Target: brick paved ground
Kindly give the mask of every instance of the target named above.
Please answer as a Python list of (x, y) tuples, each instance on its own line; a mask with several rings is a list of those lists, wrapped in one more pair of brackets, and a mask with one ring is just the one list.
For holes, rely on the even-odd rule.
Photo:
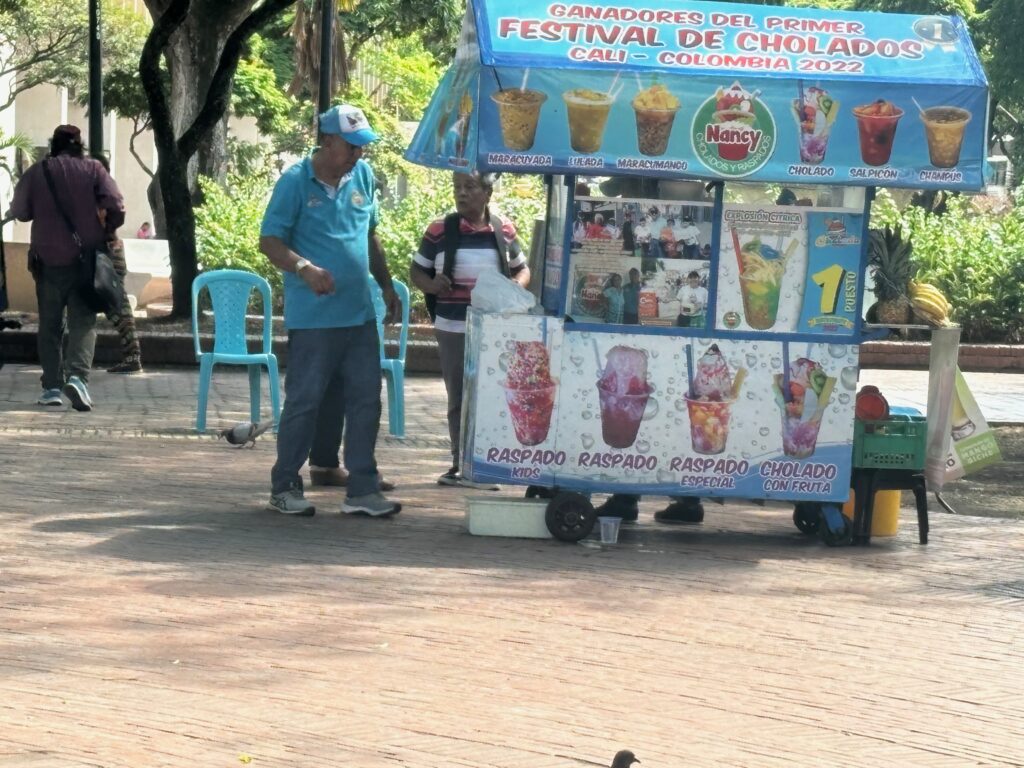
[[(614, 750), (627, 745), (649, 766), (1024, 766), (1024, 526), (1010, 521), (933, 515), (932, 544), (920, 548), (911, 516), (898, 537), (865, 549), (828, 549), (794, 531), (785, 508), (710, 505), (706, 524), (681, 530), (654, 526), (646, 512), (617, 548), (469, 537), (460, 527), (464, 491), (438, 488), (432, 478), (444, 468), (442, 394), (436, 380), (416, 379), (409, 383), (410, 441), (381, 440), (384, 470), (399, 481), (405, 511), (391, 522), (338, 516), (339, 493), (316, 492), (321, 515), (289, 521), (262, 510), (274, 440), (240, 451), (214, 439), (190, 437), (196, 374), (166, 370), (132, 378), (95, 374), (93, 391), (100, 408), (88, 415), (35, 408), (37, 369), (14, 366), (0, 374), (0, 766), (242, 766), (370, 766), (552, 768), (607, 765)], [(211, 426), (245, 417), (245, 377), (217, 371), (211, 406)]]

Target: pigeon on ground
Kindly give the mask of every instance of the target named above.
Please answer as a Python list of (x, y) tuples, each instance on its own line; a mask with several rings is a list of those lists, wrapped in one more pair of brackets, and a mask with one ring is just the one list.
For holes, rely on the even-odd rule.
[(629, 750), (622, 750), (617, 752), (610, 767), (612, 768), (629, 768), (633, 764), (642, 762), (636, 758), (633, 752)]
[(239, 447), (247, 446), (254, 447), (256, 439), (271, 427), (273, 423), (269, 421), (256, 423), (248, 422), (241, 422), (232, 427), (223, 430), (219, 433), (219, 437), (223, 438), (230, 444)]

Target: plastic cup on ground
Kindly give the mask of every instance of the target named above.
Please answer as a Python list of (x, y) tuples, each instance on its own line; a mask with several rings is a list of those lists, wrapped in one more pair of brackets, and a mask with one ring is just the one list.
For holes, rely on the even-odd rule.
[(600, 533), (601, 544), (617, 544), (621, 522), (621, 518), (613, 516), (602, 516), (598, 518)]

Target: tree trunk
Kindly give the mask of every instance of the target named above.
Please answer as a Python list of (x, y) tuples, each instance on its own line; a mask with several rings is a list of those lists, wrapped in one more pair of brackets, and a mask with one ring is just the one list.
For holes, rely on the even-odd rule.
[[(191, 285), (197, 273), (197, 262), (193, 192), (202, 162), (215, 178), (223, 174), (226, 154), (223, 149), (232, 80), (246, 40), (296, 0), (264, 0), (250, 13), (256, 0), (144, 0), (155, 21), (140, 58), (139, 75), (147, 97), (159, 161), (157, 175), (164, 219), (162, 226), (169, 245), (173, 297), (172, 318), (183, 318), (191, 315)], [(171, 95), (164, 93), (160, 67), (165, 57), (170, 75)]]

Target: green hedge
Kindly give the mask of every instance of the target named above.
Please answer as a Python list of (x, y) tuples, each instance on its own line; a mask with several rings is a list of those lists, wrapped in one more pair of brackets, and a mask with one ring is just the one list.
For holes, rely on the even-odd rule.
[(933, 283), (943, 291), (953, 306), (952, 320), (962, 326), (964, 342), (1021, 343), (1024, 339), (1024, 191), (1020, 191), (1006, 205), (997, 205), (990, 197), (950, 197), (947, 202), (947, 211), (940, 215), (930, 213), (919, 207), (909, 206), (900, 211), (887, 193), (881, 193), (874, 203), (872, 221), (873, 226), (900, 223), (913, 241), (915, 258), (919, 266), (918, 279)]

